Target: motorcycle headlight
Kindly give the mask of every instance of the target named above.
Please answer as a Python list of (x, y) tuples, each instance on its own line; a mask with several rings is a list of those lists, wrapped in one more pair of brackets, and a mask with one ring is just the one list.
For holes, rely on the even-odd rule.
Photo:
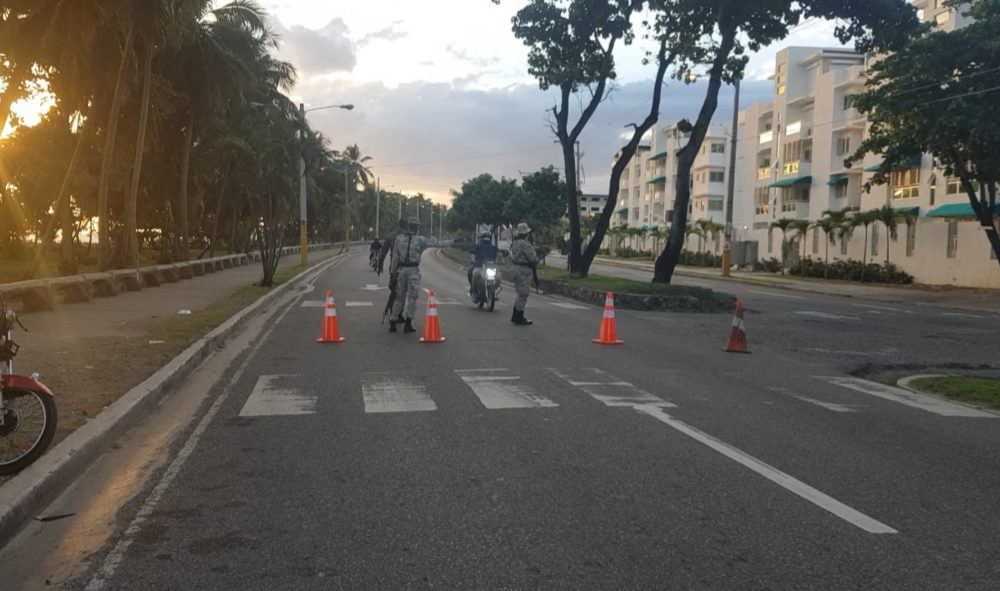
[(496, 269), (492, 268), (488, 268), (487, 270), (486, 268), (486, 275), (488, 279), (494, 279), (496, 276)]

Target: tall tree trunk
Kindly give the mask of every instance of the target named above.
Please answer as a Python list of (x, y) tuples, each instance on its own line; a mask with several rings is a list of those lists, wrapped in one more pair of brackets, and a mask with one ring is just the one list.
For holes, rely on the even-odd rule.
[(177, 217), (179, 232), (177, 237), (178, 243), (177, 253), (180, 260), (185, 261), (189, 260), (189, 226), (188, 203), (188, 182), (193, 139), (194, 115), (194, 109), (189, 106), (189, 113), (185, 135), (185, 142), (182, 157), (180, 187), (178, 200)]
[(148, 124), (148, 115), (152, 81), (152, 63), (155, 47), (152, 41), (146, 41), (143, 76), (144, 80), (143, 91), (140, 108), (140, 116), (130, 190), (125, 205), (125, 223), (121, 253), (123, 257), (123, 262), (128, 266), (139, 266), (139, 247), (136, 234), (137, 230), (137, 207), (146, 131)]
[(227, 164), (218, 197), (213, 218), (210, 238), (209, 251), (209, 257), (214, 257), (218, 232), (219, 221), (224, 201), (229, 178), (233, 165), (232, 159)]
[[(723, 70), (735, 45), (736, 25), (726, 22), (732, 20), (723, 7), (718, 13), (716, 18), (723, 32), (710, 72), (706, 96), (688, 142), (678, 153), (678, 169), (675, 182), (674, 220), (666, 246), (655, 262), (653, 281), (669, 283), (679, 259), (683, 244), (691, 192), (690, 185), (691, 171), (696, 156), (703, 142), (718, 102), (718, 93), (721, 86)], [(725, 21), (726, 27), (721, 26)]]
[(112, 266), (111, 248), (112, 236), (110, 229), (109, 201), (108, 197), (111, 171), (113, 160), (119, 120), (126, 87), (125, 81), (128, 63), (131, 61), (134, 25), (131, 25), (127, 33), (114, 89), (112, 103), (110, 109), (101, 168), (98, 193), (99, 268), (104, 271)]
[[(77, 129), (77, 141), (54, 205), (54, 214), (47, 220), (45, 228), (41, 235), (41, 241), (32, 266), (26, 272), (24, 279), (33, 278), (41, 264), (48, 244), (52, 239), (56, 220), (63, 210), (69, 208), (70, 181), (74, 174), (77, 163), (89, 130), (89, 126), (83, 125)], [(70, 236), (63, 235), (63, 265), (75, 270), (75, 258), (72, 252), (72, 230), (69, 230)], [(66, 258), (66, 245), (68, 241), (70, 257)], [(69, 224), (72, 229), (72, 219)], [(67, 227), (64, 222), (63, 227)]]

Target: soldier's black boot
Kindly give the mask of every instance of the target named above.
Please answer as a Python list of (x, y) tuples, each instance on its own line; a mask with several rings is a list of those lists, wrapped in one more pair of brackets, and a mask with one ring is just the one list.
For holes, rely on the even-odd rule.
[(513, 309), (511, 319), (510, 318), (511, 323), (515, 323), (516, 325), (519, 315), (518, 311), (517, 309)]
[(413, 327), (411, 319), (406, 319), (405, 322), (403, 330), (406, 334), (407, 333), (415, 332), (416, 329)]
[(397, 332), (397, 325), (396, 321), (390, 321), (390, 325), (389, 330), (390, 333), (394, 333)]
[(526, 319), (524, 315), (524, 310), (520, 310), (522, 311), (519, 311), (519, 319), (517, 323), (517, 324), (522, 325), (529, 325), (533, 324), (533, 321)]

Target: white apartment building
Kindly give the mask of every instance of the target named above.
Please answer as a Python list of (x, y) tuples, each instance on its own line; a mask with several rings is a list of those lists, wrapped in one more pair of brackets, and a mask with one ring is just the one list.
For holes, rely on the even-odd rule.
[[(688, 140), (688, 135), (678, 129), (676, 123), (655, 127), (651, 134), (649, 144), (640, 145), (622, 175), (616, 209), (611, 222), (612, 227), (624, 225), (649, 229), (664, 229), (669, 226), (673, 218), (677, 164), (676, 154)], [(709, 219), (719, 224), (725, 224), (725, 202), (730, 149), (728, 126), (712, 123), (691, 171), (691, 195), (688, 219), (692, 222), (701, 219)], [(622, 155), (620, 151), (614, 157), (612, 164)], [(649, 238), (641, 248), (649, 249)]]
[[(934, 168), (930, 155), (916, 155), (894, 167), (889, 183), (865, 192), (862, 187), (882, 162), (873, 155), (847, 169), (843, 160), (857, 149), (865, 134), (867, 123), (848, 103), (850, 95), (863, 88), (865, 56), (845, 49), (790, 47), (777, 53), (773, 97), (770, 103), (755, 103), (739, 114), (736, 184), (734, 214), (735, 240), (757, 240), (759, 258), (781, 258), (781, 232), (769, 226), (780, 218), (818, 220), (825, 211), (855, 207), (865, 211), (887, 205), (915, 219), (915, 224), (899, 224), (897, 241), (888, 240), (888, 260), (913, 276), (918, 283), (1000, 288), (1000, 269), (959, 184)], [(863, 228), (829, 248), (829, 260), (848, 259), (885, 263), (887, 242), (886, 229), (878, 223), (870, 225), (866, 252)], [(960, 26), (962, 17), (937, 0), (916, 1), (926, 20)], [(826, 237), (816, 228), (806, 233), (806, 255), (820, 260), (827, 255)]]

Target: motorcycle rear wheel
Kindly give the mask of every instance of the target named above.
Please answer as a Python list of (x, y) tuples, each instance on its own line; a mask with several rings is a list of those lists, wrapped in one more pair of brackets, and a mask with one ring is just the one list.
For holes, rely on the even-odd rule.
[(495, 287), (491, 286), (487, 288), (487, 298), (489, 302), (489, 310), (490, 312), (494, 311), (495, 306), (496, 302), (496, 294)]
[(55, 435), (57, 420), (57, 412), (54, 398), (48, 394), (20, 389), (5, 389), (3, 393), (3, 423), (0, 427), (0, 475), (10, 475), (18, 472), (34, 462), (50, 445)]

